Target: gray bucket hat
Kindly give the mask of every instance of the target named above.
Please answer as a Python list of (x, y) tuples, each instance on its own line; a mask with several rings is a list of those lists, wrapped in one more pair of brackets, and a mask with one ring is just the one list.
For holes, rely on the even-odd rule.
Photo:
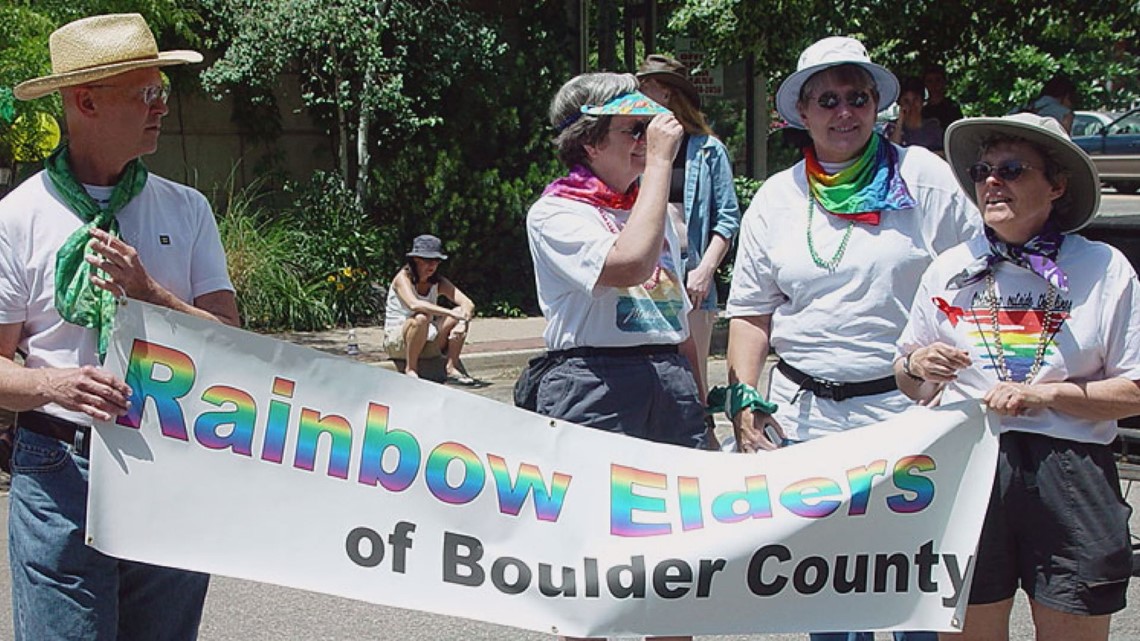
[(446, 260), (448, 256), (441, 252), (442, 246), (442, 242), (438, 237), (429, 234), (425, 234), (416, 237), (413, 241), (412, 250), (405, 255), (408, 257), (418, 257), (428, 259), (433, 259)]
[(995, 134), (1004, 134), (1018, 137), (1046, 148), (1069, 174), (1066, 190), (1069, 206), (1054, 212), (1054, 218), (1062, 233), (1074, 232), (1086, 226), (1097, 213), (1100, 200), (1100, 184), (1098, 172), (1087, 154), (1071, 140), (1062, 127), (1054, 118), (1030, 113), (1021, 113), (1002, 117), (967, 118), (953, 122), (945, 132), (945, 152), (954, 174), (963, 191), (977, 205), (975, 185), (969, 176), (968, 170), (977, 160), (982, 141)]

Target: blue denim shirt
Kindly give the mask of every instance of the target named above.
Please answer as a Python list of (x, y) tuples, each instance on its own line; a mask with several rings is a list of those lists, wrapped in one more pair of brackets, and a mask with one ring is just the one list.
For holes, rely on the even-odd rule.
[[(686, 272), (698, 267), (713, 232), (731, 242), (736, 235), (740, 225), (741, 214), (734, 187), (731, 163), (725, 145), (715, 137), (706, 135), (695, 135), (690, 137), (686, 150), (686, 176), (683, 205), (688, 225), (688, 250), (685, 256)], [(717, 302), (717, 293), (714, 285), (702, 305), (701, 309), (714, 309)]]

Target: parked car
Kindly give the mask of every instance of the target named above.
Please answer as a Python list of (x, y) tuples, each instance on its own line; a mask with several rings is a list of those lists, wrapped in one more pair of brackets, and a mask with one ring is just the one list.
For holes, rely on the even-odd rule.
[[(1075, 112), (1072, 141), (1089, 154), (1098, 170), (1102, 182), (1123, 194), (1133, 194), (1140, 190), (1140, 108), (1135, 108), (1121, 115), (1103, 114), (1096, 112)], [(1092, 118), (1102, 122), (1097, 123), (1086, 120), (1078, 136), (1077, 115), (1091, 113), (1100, 114)], [(1106, 124), (1100, 116), (1113, 117)]]
[(1118, 113), (1113, 113), (1097, 111), (1075, 111), (1071, 134), (1072, 137), (1090, 135), (1099, 133), (1101, 127), (1108, 125), (1121, 115)]

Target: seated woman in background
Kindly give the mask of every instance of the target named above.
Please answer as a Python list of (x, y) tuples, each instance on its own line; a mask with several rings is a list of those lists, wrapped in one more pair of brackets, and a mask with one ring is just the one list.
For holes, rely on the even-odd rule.
[[(476, 381), (465, 373), (460, 362), (460, 354), (466, 338), (468, 326), (474, 312), (474, 303), (449, 280), (438, 273), (439, 264), (448, 257), (441, 252), (442, 242), (438, 237), (424, 234), (414, 238), (412, 250), (406, 255), (407, 264), (398, 271), (389, 288), (385, 316), (385, 350), (392, 359), (406, 359), (405, 374), (419, 378), (419, 361), (426, 347), (432, 345), (447, 356), (446, 370), (448, 381), (470, 386)], [(441, 295), (457, 305), (451, 308), (442, 307), (437, 303)]]

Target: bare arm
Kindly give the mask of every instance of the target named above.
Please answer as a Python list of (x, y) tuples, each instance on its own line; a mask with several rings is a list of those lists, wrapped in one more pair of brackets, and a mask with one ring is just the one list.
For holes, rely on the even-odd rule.
[(1079, 418), (1091, 420), (1115, 420), (1140, 414), (1140, 382), (1118, 377), (1081, 383), (1069, 381), (1051, 383), (1027, 384), (1001, 382), (988, 392), (984, 398), (987, 406), (1003, 415), (1017, 415), (1047, 408)]
[(94, 367), (29, 369), (14, 362), (16, 348), (23, 331), (23, 323), (0, 325), (0, 406), (17, 412), (29, 410), (51, 403), (55, 403), (69, 410), (81, 412), (99, 420), (109, 420), (127, 411), (130, 390), (124, 383), (102, 369)]
[(462, 312), (463, 316), (462, 320), (470, 320), (474, 315), (475, 305), (471, 299), (447, 278), (441, 278), (439, 289), (439, 293), (455, 303)]
[[(400, 299), (413, 313), (431, 316), (449, 316), (460, 320), (464, 320), (464, 311), (460, 308), (449, 309), (439, 305), (422, 300), (416, 294), (414, 286), (407, 271), (402, 269), (394, 279), (393, 284), (397, 295)], [(441, 284), (441, 293), (447, 294), (442, 291), (442, 281)]]
[[(911, 399), (923, 404), (929, 403), (941, 390), (946, 383), (955, 380), (957, 371), (970, 366), (973, 362), (967, 351), (957, 349), (940, 341), (917, 349), (910, 353), (909, 360), (905, 356), (896, 360), (894, 364), (894, 373), (899, 389)], [(909, 365), (909, 375), (905, 370), (904, 365)]]
[(659, 114), (653, 118), (647, 130), (646, 168), (643, 175), (639, 193), (628, 220), (608, 254), (597, 284), (610, 287), (630, 287), (644, 282), (651, 277), (658, 263), (664, 240), (666, 209), (673, 159), (678, 149), (683, 133), (682, 127), (672, 114)]
[[(757, 388), (770, 347), (771, 314), (751, 317), (737, 317), (730, 320), (727, 354), (729, 383), (744, 383)], [(745, 408), (733, 418), (734, 430), (738, 449), (743, 452), (777, 449), (778, 444), (772, 442), (764, 436), (763, 430), (766, 425), (772, 425), (780, 435), (784, 436), (783, 430), (771, 415)]]
[(707, 247), (699, 265), (688, 274), (686, 286), (689, 295), (694, 305), (698, 305), (707, 295), (712, 286), (716, 270), (729, 250), (729, 241), (719, 234), (712, 233)]
[(698, 356), (695, 342), (690, 334), (678, 347), (679, 353), (686, 358), (693, 373), (698, 390), (698, 394), (702, 405), (706, 405), (708, 393), (705, 383), (700, 376), (695, 375), (699, 371), (698, 364)]
[(94, 285), (110, 292), (210, 320), (237, 327), (241, 325), (234, 292), (221, 290), (199, 296), (191, 303), (184, 302), (150, 277), (140, 260), (137, 251), (121, 239), (113, 237), (103, 230), (92, 229), (90, 246), (94, 253), (86, 256), (87, 262), (101, 272), (101, 277), (92, 272), (91, 280)]

